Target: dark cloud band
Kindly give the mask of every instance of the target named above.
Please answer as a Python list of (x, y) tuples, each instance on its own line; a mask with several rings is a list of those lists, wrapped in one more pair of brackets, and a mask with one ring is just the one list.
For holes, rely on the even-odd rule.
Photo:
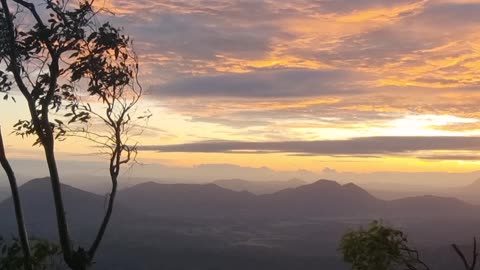
[(273, 70), (262, 70), (246, 73), (230, 73), (218, 75), (184, 78), (172, 81), (162, 85), (152, 87), (151, 94), (157, 94), (162, 96), (185, 97), (236, 97), (245, 98), (249, 97), (260, 98), (319, 96), (337, 94), (351, 94), (358, 93), (362, 87), (348, 82), (361, 78), (366, 80), (368, 76), (342, 70), (321, 70), (299, 69), (275, 69)]
[(420, 151), (435, 151), (446, 150), (469, 151), (480, 149), (480, 137), (440, 136), (442, 137), (367, 137), (342, 140), (297, 141), (259, 142), (223, 141), (208, 141), (193, 143), (170, 145), (162, 145), (142, 146), (141, 150), (149, 151), (172, 152), (213, 153), (231, 153), (240, 152), (244, 153), (267, 152), (296, 153), (315, 155), (330, 155), (334, 156), (349, 155), (381, 155), (409, 153)]

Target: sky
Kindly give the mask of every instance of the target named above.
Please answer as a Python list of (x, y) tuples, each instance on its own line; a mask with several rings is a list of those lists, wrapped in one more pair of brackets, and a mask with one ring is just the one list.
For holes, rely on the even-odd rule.
[[(143, 163), (189, 168), (212, 164), (226, 164), (243, 167), (266, 168), (278, 171), (301, 171), (324, 172), (326, 167), (339, 172), (368, 173), (387, 171), (462, 173), (479, 170), (480, 166), (480, 18), (480, 1), (469, 0), (230, 0), (135, 0), (96, 1), (116, 14), (101, 17), (123, 28), (134, 40), (134, 47), (140, 58), (140, 80), (146, 91), (140, 107), (152, 110), (153, 116), (141, 140), (139, 159)], [(64, 160), (91, 161), (97, 150), (87, 143), (73, 138), (57, 145), (58, 157)], [(11, 135), (7, 137), (11, 156), (16, 159), (41, 159), (41, 149), (31, 147), (31, 142)], [(15, 121), (26, 114), (21, 100), (16, 103), (2, 102), (0, 108), (2, 128), (7, 132)]]

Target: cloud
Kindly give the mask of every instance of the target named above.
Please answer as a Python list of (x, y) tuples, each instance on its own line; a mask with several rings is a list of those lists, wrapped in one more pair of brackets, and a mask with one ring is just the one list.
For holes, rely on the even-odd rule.
[(367, 137), (342, 140), (295, 141), (259, 142), (227, 141), (206, 141), (202, 142), (171, 145), (143, 146), (140, 150), (149, 151), (172, 152), (213, 153), (251, 153), (260, 152), (297, 153), (323, 155), (329, 156), (376, 155), (386, 155), (412, 153), (419, 151), (474, 150), (480, 150), (480, 137), (445, 136), (429, 137), (401, 137), (392, 137)]
[[(239, 1), (216, 0), (212, 1), (195, 0), (191, 1), (141, 0), (132, 4), (127, 1), (106, 1), (115, 10), (123, 16), (110, 18), (126, 28), (141, 45), (137, 47), (148, 74), (146, 80), (151, 81), (156, 90), (166, 82), (167, 86), (181, 86), (198, 81), (202, 84), (212, 80), (211, 76), (229, 78), (229, 73), (255, 71), (260, 67), (266, 68), (279, 67), (289, 69), (302, 67), (314, 70), (327, 67), (339, 70), (367, 71), (373, 77), (383, 78), (391, 85), (403, 85), (409, 84), (438, 87), (469, 85), (473, 82), (453, 75), (463, 68), (467, 74), (473, 74), (473, 67), (455, 66), (455, 72), (441, 72), (450, 67), (429, 60), (467, 57), (474, 49), (468, 47), (469, 41), (476, 43), (471, 35), (477, 32), (475, 28), (478, 24), (480, 4), (472, 1), (376, 0), (360, 0), (356, 1), (342, 0), (301, 0), (282, 2), (269, 0)], [(459, 44), (445, 51), (436, 51), (454, 40)], [(203, 74), (202, 78), (189, 78), (186, 74)], [(252, 79), (255, 85), (255, 77), (245, 75), (244, 80)], [(273, 97), (268, 94), (260, 93), (261, 97)], [(164, 93), (173, 94), (168, 90), (160, 89)], [(356, 76), (350, 80), (361, 80)]]
[(441, 160), (439, 161), (445, 160), (464, 161), (478, 161), (480, 160), (480, 156), (476, 155), (463, 155), (449, 154), (447, 155), (438, 155), (420, 156), (417, 158), (421, 159), (430, 160)]
[(416, 17), (412, 18), (412, 23), (423, 24), (423, 25), (427, 24), (433, 27), (437, 28), (446, 27), (442, 30), (459, 31), (458, 27), (466, 27), (478, 24), (480, 21), (478, 14), (480, 11), (480, 2), (464, 3), (442, 3), (436, 4), (433, 0), (423, 12)]
[(322, 173), (329, 174), (334, 174), (339, 172), (335, 169), (327, 167), (325, 167), (322, 171)]
[(256, 98), (283, 98), (288, 97), (292, 98), (310, 96), (338, 95), (359, 93), (362, 89), (359, 84), (351, 84), (350, 81), (356, 79), (360, 79), (360, 75), (343, 70), (321, 70), (299, 69), (275, 69), (273, 70), (262, 70), (245, 73), (231, 73), (207, 76), (198, 76), (178, 79), (159, 86), (152, 87), (152, 93), (163, 97), (227, 97)]
[(264, 121), (255, 119), (243, 119), (243, 117), (239, 117), (239, 119), (234, 119), (227, 117), (192, 117), (191, 121), (196, 122), (200, 122), (213, 123), (221, 125), (239, 128), (243, 127), (246, 128), (246, 127), (265, 126), (271, 124), (271, 123), (265, 120)]
[[(301, 0), (287, 1), (265, 0), (204, 0), (178, 1), (164, 0), (110, 1), (110, 5), (117, 7), (119, 16), (113, 19), (134, 37), (140, 55), (144, 85), (150, 89), (149, 98), (172, 117), (185, 120), (183, 125), (195, 126), (197, 136), (178, 135), (178, 142), (215, 138), (264, 141), (312, 140), (328, 138), (333, 134), (341, 134), (341, 138), (360, 136), (376, 136), (397, 134), (436, 135), (479, 135), (477, 124), (450, 122), (407, 121), (411, 116), (434, 115), (445, 115), (471, 119), (480, 119), (478, 111), (480, 76), (480, 57), (478, 28), (480, 5), (479, 1), (465, 0), (356, 0)], [(178, 133), (177, 124), (168, 124), (165, 128), (171, 133)], [(318, 155), (301, 152), (289, 155)]]
[[(333, 96), (286, 98), (280, 99), (255, 97), (249, 98), (228, 97), (220, 98), (216, 97), (206, 98), (186, 97), (170, 99), (163, 99), (163, 106), (174, 112), (187, 117), (192, 122), (212, 123), (235, 129), (234, 133), (243, 132), (251, 139), (251, 135), (256, 134), (263, 142), (265, 132), (272, 134), (284, 134), (285, 141), (296, 137), (302, 140), (311, 139), (328, 138), (328, 129), (335, 129), (344, 134), (342, 138), (362, 135), (375, 129), (381, 132), (370, 136), (393, 135), (397, 133), (382, 133), (388, 128), (396, 128), (397, 121), (404, 119), (412, 125), (423, 125), (423, 130), (438, 131), (436, 135), (460, 135), (465, 131), (479, 131), (478, 125), (470, 124), (477, 122), (478, 106), (480, 96), (473, 91), (465, 92), (448, 92), (426, 88), (412, 87), (384, 87), (380, 89), (361, 89), (358, 93), (352, 94), (347, 93), (329, 94)], [(440, 121), (432, 119), (431, 115), (439, 115)], [(256, 127), (255, 130), (247, 130), (248, 127)], [(416, 130), (403, 134), (415, 134)], [(365, 129), (355, 134), (360, 129)]]
[(156, 53), (160, 52), (165, 54), (170, 53), (178, 55), (188, 59), (205, 60), (212, 60), (216, 58), (218, 54), (232, 54), (244, 58), (253, 58), (260, 57), (270, 50), (270, 44), (268, 32), (276, 30), (268, 26), (260, 26), (254, 29), (247, 26), (231, 25), (221, 25), (217, 22), (212, 22), (195, 14), (179, 14), (164, 12), (147, 12), (144, 18), (139, 18), (138, 15), (130, 15), (121, 21), (129, 20), (132, 23), (126, 26), (126, 30), (133, 35), (135, 39), (147, 44), (152, 44), (152, 46), (140, 48), (141, 52), (146, 53)]
[(357, 0), (353, 1), (349, 0), (329, 0), (325, 1), (320, 1), (319, 9), (324, 12), (330, 12), (342, 14), (349, 13), (361, 10), (366, 10), (376, 8), (392, 8), (398, 6), (424, 2), (423, 0), (394, 0), (390, 1), (378, 0)]
[[(313, 42), (307, 46), (289, 46), (289, 53), (305, 58), (314, 59), (337, 68), (350, 69), (358, 69), (375, 74), (381, 78), (382, 84), (406, 87), (413, 85), (427, 87), (434, 89), (443, 88), (457, 89), (478, 88), (478, 71), (477, 67), (479, 55), (477, 46), (479, 38), (478, 29), (480, 3), (453, 1), (417, 1), (420, 5), (411, 12), (402, 13), (394, 19), (388, 19), (386, 23), (380, 23), (368, 28), (357, 26), (352, 28), (359, 31), (351, 31), (342, 29), (335, 32), (333, 45), (324, 49), (315, 46)], [(374, 11), (373, 5), (383, 5), (377, 1), (358, 1), (364, 6), (358, 10)], [(342, 6), (348, 1), (340, 1), (334, 5)], [(317, 39), (322, 39), (322, 32), (318, 32), (318, 38), (313, 40), (318, 43)], [(400, 1), (388, 1), (394, 6)], [(380, 15), (388, 16), (387, 11), (382, 11)], [(335, 25), (340, 27), (340, 22)], [(353, 8), (357, 5), (352, 3)]]

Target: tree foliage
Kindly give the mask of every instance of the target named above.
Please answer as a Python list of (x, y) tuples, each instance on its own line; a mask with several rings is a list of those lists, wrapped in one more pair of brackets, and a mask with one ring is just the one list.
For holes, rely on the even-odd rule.
[(361, 228), (357, 230), (346, 233), (342, 238), (340, 248), (343, 254), (344, 260), (352, 265), (352, 269), (357, 270), (383, 270), (406, 269), (410, 270), (423, 269), (429, 269), (427, 265), (421, 261), (417, 250), (413, 249), (408, 246), (408, 240), (405, 234), (401, 231), (384, 225), (378, 221), (374, 221), (366, 228)]
[[(93, 5), (93, 1), (80, 1), (74, 9), (71, 1), (56, 0), (43, 0), (48, 19), (44, 19), (36, 9), (37, 3), (15, 0), (17, 12), (26, 9), (34, 22), (31, 27), (14, 27), (12, 33), (8, 32), (8, 22), (15, 23), (16, 15), (5, 13), (5, 8), (0, 10), (2, 49), (0, 55), (0, 60), (7, 68), (0, 73), (0, 91), (7, 94), (11, 91), (14, 81), (27, 99), (34, 115), (31, 119), (20, 120), (15, 126), (17, 134), (23, 136), (38, 135), (37, 144), (45, 143), (42, 137), (54, 132), (56, 140), (63, 137), (66, 132), (63, 118), (57, 118), (50, 121), (48, 113), (67, 107), (73, 111), (64, 115), (69, 123), (89, 121), (89, 115), (85, 110), (77, 113), (79, 93), (85, 90), (85, 94), (103, 100), (113, 95), (120, 96), (125, 87), (133, 87), (138, 66), (131, 49), (131, 39), (108, 22), (98, 25), (94, 19), (97, 13)], [(88, 87), (80, 87), (87, 83)]]
[[(37, 239), (32, 239), (31, 242), (32, 243), (31, 248), (32, 254), (31, 259), (31, 263), (34, 270), (55, 270), (64, 269), (60, 259), (61, 255), (61, 250), (59, 246), (49, 241)], [(14, 239), (11, 241), (7, 241), (1, 238), (0, 239), (0, 270), (23, 270), (24, 266), (25, 258), (23, 254), (21, 244), (18, 239)]]
[[(20, 119), (14, 127), (15, 133), (23, 137), (33, 135), (36, 139), (35, 144), (43, 147), (52, 185), (60, 244), (65, 261), (71, 269), (86, 270), (91, 264), (108, 225), (113, 209), (121, 165), (131, 162), (136, 154), (136, 144), (129, 141), (134, 122), (135, 107), (142, 94), (142, 89), (137, 81), (138, 67), (138, 60), (132, 49), (132, 41), (117, 28), (106, 22), (101, 23), (98, 14), (103, 10), (95, 8), (93, 0), (41, 0), (37, 1), (19, 0), (1, 0), (0, 15), (0, 93), (4, 93), (7, 100), (12, 89), (17, 88), (26, 100), (30, 114), (30, 119)], [(92, 244), (89, 248), (75, 247), (70, 235), (62, 196), (61, 183), (55, 157), (55, 142), (66, 138), (67, 133), (73, 130), (82, 132), (90, 140), (109, 150), (109, 169), (112, 187), (106, 213)], [(87, 128), (75, 129), (71, 125), (84, 124), (92, 125), (91, 120), (96, 124), (101, 124), (104, 130), (94, 132)], [(148, 119), (148, 113), (138, 118)], [(97, 110), (99, 104), (104, 107)]]

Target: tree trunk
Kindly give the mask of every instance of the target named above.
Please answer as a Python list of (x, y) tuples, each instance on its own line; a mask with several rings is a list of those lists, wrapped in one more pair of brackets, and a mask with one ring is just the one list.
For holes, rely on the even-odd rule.
[(19, 238), (21, 245), (25, 261), (24, 266), (26, 270), (32, 270), (32, 265), (30, 249), (29, 241), (24, 219), (18, 187), (15, 174), (7, 158), (3, 141), (2, 132), (0, 126), (0, 162), (8, 178), (12, 195), (12, 199), (14, 204), (17, 226)]
[(112, 215), (113, 211), (114, 204), (116, 196), (118, 184), (118, 181), (116, 176), (112, 176), (112, 187), (108, 203), (108, 207), (101, 225), (96, 237), (91, 247), (88, 252), (89, 258), (93, 260), (94, 257), (98, 248), (99, 248), (101, 242), (104, 236)]
[(62, 195), (61, 186), (59, 175), (54, 152), (54, 146), (53, 139), (48, 139), (43, 144), (46, 159), (49, 171), (56, 213), (58, 230), (59, 234), (60, 242), (64, 258), (67, 264), (70, 268), (75, 269), (74, 254), (72, 243), (70, 237)]

